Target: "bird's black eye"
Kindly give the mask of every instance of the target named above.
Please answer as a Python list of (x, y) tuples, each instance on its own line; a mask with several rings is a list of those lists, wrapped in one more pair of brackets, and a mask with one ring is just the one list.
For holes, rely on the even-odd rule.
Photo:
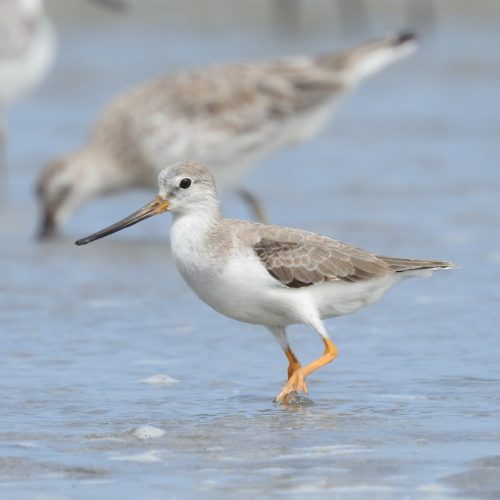
[(193, 181), (189, 178), (185, 178), (181, 180), (179, 184), (179, 187), (183, 189), (187, 189), (191, 186), (192, 182)]

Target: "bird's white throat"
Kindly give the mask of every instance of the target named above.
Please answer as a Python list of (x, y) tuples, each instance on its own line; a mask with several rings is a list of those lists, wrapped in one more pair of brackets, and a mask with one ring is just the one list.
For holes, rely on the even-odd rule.
[(218, 205), (209, 205), (197, 210), (196, 209), (180, 212), (173, 212), (173, 220), (170, 232), (170, 236), (172, 252), (176, 261), (194, 261), (207, 255), (209, 247), (207, 240), (217, 224), (221, 221), (222, 217)]

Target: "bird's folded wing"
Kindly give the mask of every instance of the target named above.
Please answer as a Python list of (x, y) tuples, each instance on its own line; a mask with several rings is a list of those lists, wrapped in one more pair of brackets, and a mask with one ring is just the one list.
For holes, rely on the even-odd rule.
[(276, 279), (288, 287), (297, 288), (334, 280), (350, 282), (354, 282), (384, 276), (391, 273), (391, 269), (384, 261), (373, 254), (335, 240), (318, 237), (318, 241), (304, 239), (304, 241), (285, 241), (263, 237), (253, 247), (256, 253), (270, 274)]

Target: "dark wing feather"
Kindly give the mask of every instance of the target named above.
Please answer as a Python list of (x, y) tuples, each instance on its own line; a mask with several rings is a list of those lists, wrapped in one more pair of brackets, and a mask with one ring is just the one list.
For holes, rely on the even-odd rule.
[(452, 269), (457, 267), (454, 263), (447, 261), (422, 260), (399, 258), (383, 256), (380, 255), (377, 257), (385, 262), (393, 272), (402, 272), (420, 269)]
[(272, 276), (288, 287), (297, 288), (334, 280), (353, 282), (370, 279), (386, 275), (392, 271), (387, 263), (373, 254), (332, 239), (318, 237), (317, 240), (305, 238), (300, 241), (281, 241), (263, 237), (253, 247), (257, 255)]

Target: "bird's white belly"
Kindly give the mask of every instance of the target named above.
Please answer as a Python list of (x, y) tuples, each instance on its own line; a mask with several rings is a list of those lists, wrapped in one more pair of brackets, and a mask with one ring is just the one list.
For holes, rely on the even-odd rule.
[(227, 316), (240, 321), (256, 324), (271, 325), (281, 325), (302, 322), (300, 293), (293, 293), (270, 276), (256, 257), (251, 256), (232, 259), (224, 266), (215, 271), (217, 263), (210, 264), (206, 262), (193, 265), (193, 261), (186, 260), (174, 253), (174, 257), (178, 270), (192, 290), (205, 302), (215, 310)]
[(176, 263), (181, 274), (192, 289), (200, 298), (214, 309), (227, 316), (245, 322), (266, 325), (286, 325), (296, 323), (309, 323), (310, 319), (319, 315), (322, 319), (352, 313), (366, 305), (377, 301), (385, 291), (401, 279), (399, 275), (390, 275), (382, 278), (352, 283), (336, 281), (299, 288), (287, 288), (270, 275), (256, 256), (248, 255), (232, 259), (215, 273), (214, 266), (207, 263), (193, 267), (192, 262), (185, 262), (177, 258)]

